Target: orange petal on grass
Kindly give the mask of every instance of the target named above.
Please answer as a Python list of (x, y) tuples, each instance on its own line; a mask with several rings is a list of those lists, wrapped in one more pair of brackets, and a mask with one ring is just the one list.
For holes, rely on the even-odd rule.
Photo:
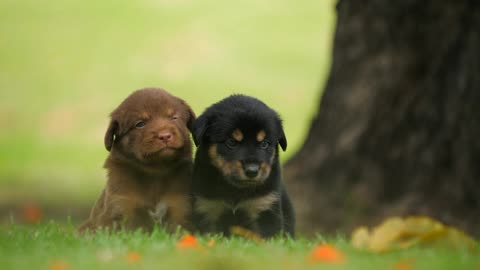
[(34, 224), (38, 223), (42, 220), (43, 216), (43, 212), (41, 208), (37, 205), (33, 204), (28, 204), (23, 207), (23, 219), (28, 223)]
[(129, 252), (126, 257), (126, 260), (130, 263), (136, 263), (142, 260), (142, 256), (139, 253), (135, 252)]
[(62, 261), (57, 261), (52, 263), (50, 269), (53, 270), (69, 270), (71, 269), (68, 264)]
[(414, 263), (409, 261), (401, 261), (396, 264), (393, 269), (396, 270), (412, 270), (414, 266)]
[(212, 240), (209, 241), (207, 245), (209, 247), (213, 247), (216, 243), (214, 242), (216, 241), (212, 239)]
[(198, 242), (197, 238), (191, 235), (188, 235), (184, 237), (177, 243), (177, 248), (182, 249), (186, 249), (199, 248), (200, 246)]
[(321, 262), (322, 263), (337, 264), (341, 264), (345, 262), (345, 257), (343, 253), (331, 245), (325, 244), (316, 247), (312, 252), (309, 257), (309, 261), (313, 263), (317, 263)]

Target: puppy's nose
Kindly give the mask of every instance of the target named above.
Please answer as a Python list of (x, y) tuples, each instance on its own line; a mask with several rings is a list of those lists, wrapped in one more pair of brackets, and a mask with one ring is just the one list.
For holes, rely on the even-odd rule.
[(247, 177), (252, 178), (256, 177), (258, 174), (260, 168), (259, 164), (255, 163), (246, 163), (244, 166), (244, 170)]
[(173, 136), (172, 135), (170, 132), (162, 132), (158, 133), (158, 138), (162, 141), (166, 143), (167, 142), (171, 141)]

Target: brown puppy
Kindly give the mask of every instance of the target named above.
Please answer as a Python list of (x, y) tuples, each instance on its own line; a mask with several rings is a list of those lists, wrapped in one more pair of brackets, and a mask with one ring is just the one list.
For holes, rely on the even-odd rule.
[(187, 220), (191, 210), (189, 197), (192, 167), (192, 149), (189, 131), (195, 116), (190, 107), (182, 100), (173, 96), (164, 90), (151, 88), (139, 90), (133, 93), (118, 106), (111, 114), (111, 121), (105, 135), (105, 147), (110, 153), (104, 165), (108, 172), (108, 179), (106, 187), (94, 206), (87, 221), (78, 229), (82, 232), (86, 230), (94, 230), (98, 227), (135, 229), (140, 228), (150, 232), (156, 223), (161, 223), (170, 230), (174, 230), (178, 225), (188, 228), (189, 224)]

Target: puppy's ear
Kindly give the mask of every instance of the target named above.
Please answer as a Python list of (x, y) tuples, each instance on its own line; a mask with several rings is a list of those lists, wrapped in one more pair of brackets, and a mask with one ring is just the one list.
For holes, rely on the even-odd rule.
[(189, 130), (193, 133), (193, 124), (196, 119), (196, 116), (192, 109), (186, 102), (182, 100), (182, 103), (186, 106), (188, 114), (189, 114), (186, 125)]
[(280, 139), (278, 140), (281, 147), (283, 151), (286, 151), (287, 147), (287, 141), (285, 136), (282, 132), (282, 137), (278, 138)]
[(118, 135), (118, 131), (119, 127), (118, 121), (112, 119), (110, 122), (110, 123), (105, 134), (104, 141), (105, 146), (108, 151), (110, 151), (113, 145), (115, 138), (116, 135)]
[(283, 151), (286, 151), (287, 147), (287, 141), (283, 127), (281, 120), (280, 119), (277, 123), (278, 129), (279, 134), (278, 141)]
[(203, 139), (204, 136), (207, 129), (208, 123), (208, 119), (205, 115), (201, 115), (200, 117), (196, 119), (193, 123), (192, 132), (194, 142), (197, 147), (198, 147)]

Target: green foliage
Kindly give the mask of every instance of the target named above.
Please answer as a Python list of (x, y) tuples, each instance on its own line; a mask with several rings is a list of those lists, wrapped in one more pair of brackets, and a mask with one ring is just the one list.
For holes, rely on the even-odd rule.
[(275, 108), (283, 116), (289, 141), (289, 149), (283, 156), (284, 160), (293, 154), (301, 145), (313, 114), (316, 110), (321, 87), (327, 77), (334, 21), (334, 1), (258, 1), (250, 0), (238, 2), (208, 0), (204, 1), (152, 1), (148, 0), (132, 1), (67, 1), (5, 0), (0, 2), (0, 102), (0, 194), (1, 202), (12, 200), (39, 199), (46, 201), (91, 201), (97, 196), (105, 178), (102, 165), (107, 153), (102, 145), (109, 112), (133, 90), (149, 86), (163, 87), (188, 101), (199, 115), (210, 104), (234, 93), (243, 93), (256, 96)]
[[(259, 244), (240, 238), (226, 239), (218, 236), (210, 237), (202, 237), (198, 239), (204, 250), (182, 250), (177, 248), (177, 243), (185, 233), (181, 232), (171, 236), (157, 228), (150, 236), (139, 231), (130, 233), (122, 232), (112, 234), (105, 232), (84, 236), (78, 235), (72, 225), (61, 225), (50, 223), (31, 227), (27, 227), (16, 225), (0, 228), (0, 264), (3, 269), (63, 269), (95, 269), (265, 269), (393, 269), (398, 265), (405, 262), (414, 267), (410, 269), (477, 269), (480, 265), (480, 257), (477, 250), (471, 253), (466, 251), (437, 248), (418, 248), (379, 255), (356, 250), (342, 237), (327, 239), (321, 237), (311, 240), (303, 239), (295, 240), (278, 238)], [(314, 247), (322, 243), (329, 243), (343, 253), (346, 259), (343, 264), (333, 265), (323, 262), (311, 263), (308, 259)], [(207, 243), (212, 239), (216, 240), (214, 247), (207, 247)], [(139, 256), (135, 261), (129, 259), (132, 254)]]

